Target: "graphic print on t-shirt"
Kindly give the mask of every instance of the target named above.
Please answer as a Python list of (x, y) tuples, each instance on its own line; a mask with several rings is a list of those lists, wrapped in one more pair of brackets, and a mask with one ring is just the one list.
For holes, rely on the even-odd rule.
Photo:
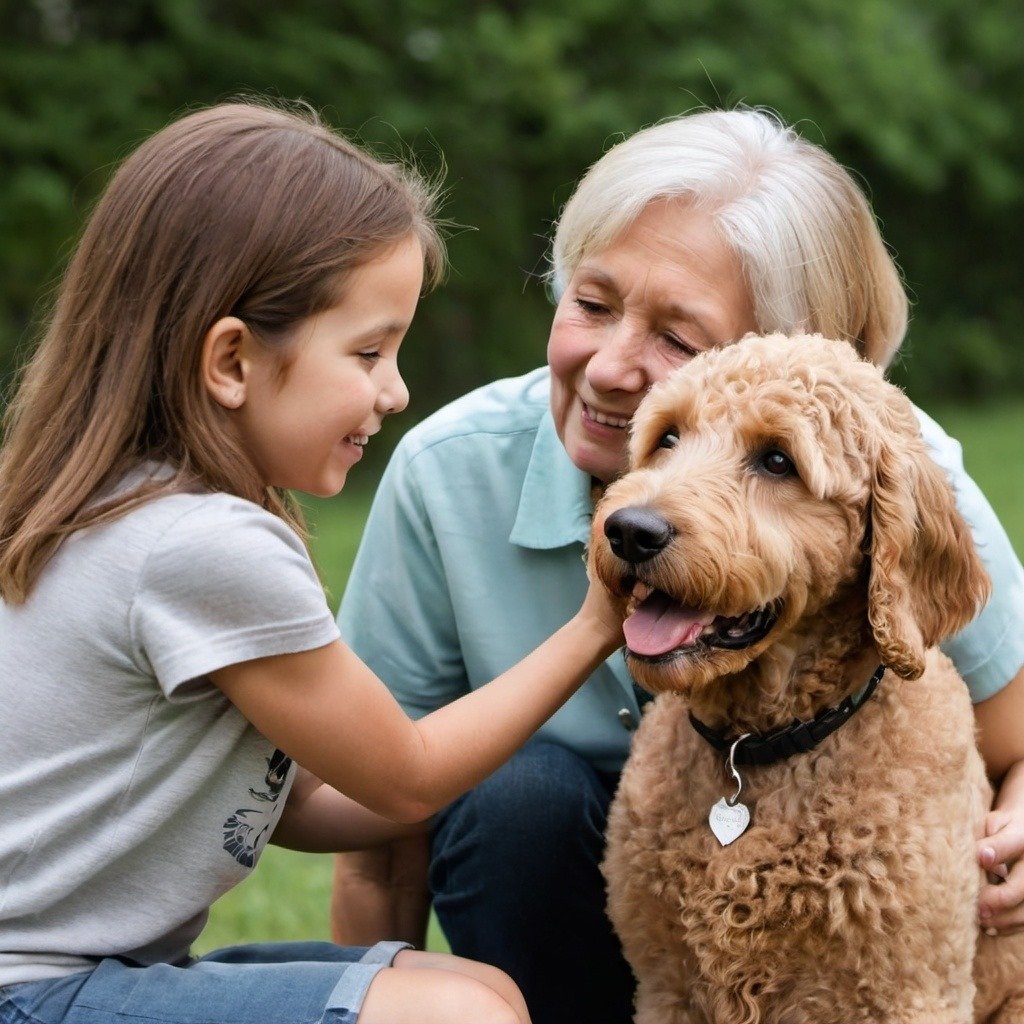
[(291, 767), (291, 759), (280, 750), (276, 750), (267, 761), (268, 769), (263, 781), (263, 789), (251, 787), (249, 791), (250, 796), (268, 806), (261, 808), (239, 808), (223, 824), (224, 839), (223, 848), (243, 866), (249, 868), (254, 866), (259, 845), (264, 841), (274, 823), (278, 808), (277, 803)]

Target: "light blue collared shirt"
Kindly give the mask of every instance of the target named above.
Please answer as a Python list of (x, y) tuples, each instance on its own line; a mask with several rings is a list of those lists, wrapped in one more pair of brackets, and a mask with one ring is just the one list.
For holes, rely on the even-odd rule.
[[(558, 438), (549, 409), (549, 374), (546, 367), (521, 377), (492, 383), (452, 403), (409, 432), (397, 448), (376, 495), (338, 617), (342, 634), (355, 651), (389, 686), (408, 713), (417, 718), (496, 677), (529, 653), (577, 611), (587, 589), (583, 558), (591, 520), (590, 478), (573, 464)], [(961, 510), (970, 523), (994, 585), (994, 596), (979, 618), (945, 646), (979, 701), (1002, 688), (1024, 663), (1024, 573), (1002, 528), (981, 493), (963, 471), (959, 446), (922, 414), (922, 430), (936, 457), (953, 479)], [(539, 735), (575, 750), (601, 769), (619, 770), (628, 751), (631, 730), (639, 716), (636, 696), (621, 653), (615, 654), (541, 729)]]

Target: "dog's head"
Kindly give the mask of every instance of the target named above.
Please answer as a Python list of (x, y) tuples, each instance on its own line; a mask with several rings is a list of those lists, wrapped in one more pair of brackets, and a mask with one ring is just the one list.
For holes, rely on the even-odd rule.
[(610, 487), (595, 512), (589, 566), (614, 593), (634, 595), (625, 629), (630, 670), (648, 690), (687, 690), (741, 669), (842, 599), (866, 621), (882, 661), (899, 675), (912, 679), (923, 672), (925, 650), (969, 622), (988, 595), (988, 582), (944, 474), (928, 456), (909, 400), (847, 344), (812, 336), (752, 338), (702, 355), (652, 389), (633, 420), (629, 473)]

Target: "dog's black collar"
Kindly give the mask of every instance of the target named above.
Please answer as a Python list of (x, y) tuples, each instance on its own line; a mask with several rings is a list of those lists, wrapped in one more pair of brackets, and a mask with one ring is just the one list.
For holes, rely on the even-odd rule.
[(733, 760), (736, 765), (764, 766), (813, 749), (824, 739), (851, 718), (873, 694), (885, 671), (885, 665), (879, 665), (860, 694), (849, 696), (837, 706), (824, 709), (810, 722), (795, 721), (788, 726), (766, 734), (752, 734), (739, 741), (705, 724), (690, 713), (689, 719), (696, 732), (715, 748), (726, 755), (736, 742)]

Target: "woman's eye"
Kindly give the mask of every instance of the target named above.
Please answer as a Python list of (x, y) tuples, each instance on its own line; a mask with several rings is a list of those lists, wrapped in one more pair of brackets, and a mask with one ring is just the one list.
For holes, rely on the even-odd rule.
[(381, 353), (378, 351), (366, 351), (359, 353), (360, 358), (370, 362), (378, 361), (381, 357)]
[(674, 430), (669, 430), (662, 435), (658, 443), (658, 448), (671, 449), (675, 448), (679, 440), (678, 432)]
[(671, 347), (691, 358), (697, 355), (701, 351), (687, 342), (670, 333), (665, 332), (663, 337)]
[(760, 466), (770, 475), (780, 477), (795, 475), (795, 467), (791, 459), (783, 452), (777, 449), (770, 449), (763, 454), (760, 459)]
[(575, 300), (576, 305), (585, 313), (591, 315), (598, 315), (606, 312), (606, 308), (599, 303), (577, 297)]

